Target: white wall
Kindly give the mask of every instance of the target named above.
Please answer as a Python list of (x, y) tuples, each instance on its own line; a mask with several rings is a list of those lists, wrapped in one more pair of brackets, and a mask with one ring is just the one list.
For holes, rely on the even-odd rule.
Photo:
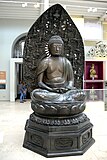
[(9, 95), (10, 89), (10, 62), (12, 46), (13, 43), (16, 38), (23, 33), (29, 32), (28, 31), (34, 22), (36, 20), (19, 20), (7, 19), (3, 20), (5, 19), (0, 19), (0, 71), (6, 71), (6, 88), (5, 90), (1, 89), (0, 90), (0, 100), (10, 100), (10, 93)]
[(84, 27), (84, 39), (87, 40), (97, 40), (98, 41), (103, 39), (103, 33), (102, 26), (101, 22), (100, 22), (97, 20), (85, 20)]
[(72, 17), (72, 19), (79, 31), (83, 39), (84, 39), (84, 18), (76, 18)]

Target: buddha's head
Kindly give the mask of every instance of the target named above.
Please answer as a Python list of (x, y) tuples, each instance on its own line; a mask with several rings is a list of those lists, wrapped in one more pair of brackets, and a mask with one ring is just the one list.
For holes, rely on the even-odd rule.
[(52, 36), (49, 41), (48, 43), (48, 47), (51, 54), (52, 55), (58, 56), (61, 55), (63, 48), (63, 43), (64, 45), (62, 38), (61, 37), (56, 35), (57, 36)]

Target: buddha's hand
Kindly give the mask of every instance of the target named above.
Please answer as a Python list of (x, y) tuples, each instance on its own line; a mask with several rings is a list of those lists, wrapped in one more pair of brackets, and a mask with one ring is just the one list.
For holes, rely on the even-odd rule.
[(53, 91), (57, 93), (64, 93), (68, 91), (68, 89), (66, 88), (53, 88)]

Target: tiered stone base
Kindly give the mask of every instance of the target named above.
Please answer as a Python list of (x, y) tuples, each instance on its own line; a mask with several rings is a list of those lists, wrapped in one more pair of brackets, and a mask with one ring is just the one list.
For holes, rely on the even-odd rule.
[(80, 114), (80, 115), (64, 118), (45, 118), (37, 116), (33, 113), (34, 114), (31, 114), (29, 119), (27, 120), (25, 128), (26, 131), (25, 136), (23, 147), (27, 148), (28, 149), (46, 157), (52, 157), (65, 156), (82, 155), (86, 150), (90, 148), (95, 141), (94, 140), (92, 137), (92, 129), (93, 125), (90, 122), (89, 118), (83, 113)]

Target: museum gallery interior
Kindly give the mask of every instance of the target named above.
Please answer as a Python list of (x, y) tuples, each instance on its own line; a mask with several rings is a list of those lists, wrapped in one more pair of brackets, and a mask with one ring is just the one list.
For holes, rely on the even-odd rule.
[[(55, 157), (55, 159), (65, 159), (96, 160), (107, 160), (107, 146), (106, 142), (107, 134), (106, 126), (107, 118), (107, 52), (107, 5), (106, 1), (85, 1), (59, 0), (58, 2), (55, 0), (33, 0), (29, 1), (25, 0), (11, 1), (4, 1), (0, 1), (0, 32), (1, 36), (0, 41), (1, 45), (0, 64), (0, 130), (0, 155), (1, 159), (6, 160), (14, 159), (18, 160), (31, 159), (50, 159)], [(26, 95), (24, 91), (26, 85)]]

